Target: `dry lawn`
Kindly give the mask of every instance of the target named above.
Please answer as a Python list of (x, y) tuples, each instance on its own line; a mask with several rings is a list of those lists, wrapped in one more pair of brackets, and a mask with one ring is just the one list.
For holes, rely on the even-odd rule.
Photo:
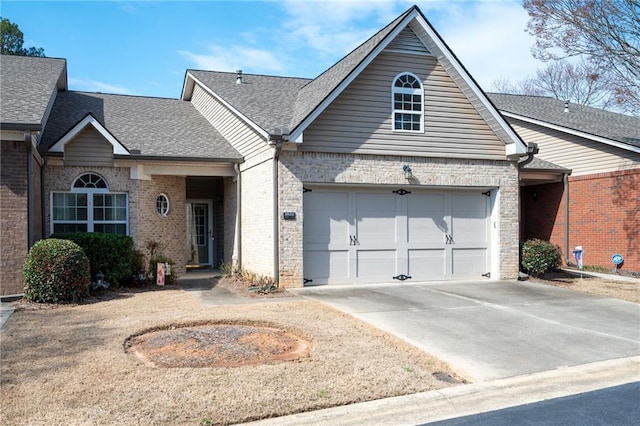
[[(176, 287), (116, 291), (85, 304), (50, 307), (24, 304), (11, 316), (1, 333), (1, 404), (0, 425), (44, 424), (84, 425), (88, 424), (151, 425), (168, 425), (229, 424), (441, 388), (459, 383), (447, 365), (392, 336), (319, 303), (284, 297), (264, 303), (207, 307), (195, 296)], [(156, 368), (125, 352), (125, 342), (130, 336), (159, 327), (223, 320), (262, 322), (292, 331), (312, 343), (309, 355), (296, 361), (228, 368)]]
[(590, 276), (586, 272), (581, 277), (579, 272), (575, 273), (560, 272), (547, 273), (542, 279), (537, 279), (531, 278), (531, 281), (566, 288), (577, 291), (639, 303), (640, 303), (640, 279), (636, 282), (620, 281), (610, 278), (603, 278)]

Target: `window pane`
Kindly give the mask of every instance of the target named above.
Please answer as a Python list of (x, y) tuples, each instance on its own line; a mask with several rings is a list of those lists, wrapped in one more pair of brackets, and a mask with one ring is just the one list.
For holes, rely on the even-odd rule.
[(126, 235), (126, 224), (95, 224), (94, 228), (94, 232), (105, 233), (115, 234), (122, 235)]
[(82, 232), (86, 232), (87, 228), (86, 224), (54, 224), (54, 233), (63, 233)]

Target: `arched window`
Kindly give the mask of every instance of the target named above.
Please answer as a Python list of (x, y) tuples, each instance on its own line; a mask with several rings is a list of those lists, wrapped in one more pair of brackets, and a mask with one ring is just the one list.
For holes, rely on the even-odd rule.
[(82, 232), (96, 232), (128, 235), (128, 202), (126, 193), (110, 192), (107, 182), (102, 176), (94, 173), (85, 173), (76, 178), (72, 185), (71, 190), (67, 192), (51, 192), (51, 233)]
[(393, 122), (393, 131), (423, 132), (424, 123), (423, 104), (423, 88), (419, 79), (414, 75), (410, 73), (402, 73), (395, 78), (393, 83), (392, 90)]

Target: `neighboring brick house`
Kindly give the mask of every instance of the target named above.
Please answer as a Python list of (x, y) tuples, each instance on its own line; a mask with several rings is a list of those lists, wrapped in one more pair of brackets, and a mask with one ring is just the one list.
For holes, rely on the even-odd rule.
[(42, 214), (41, 182), (43, 159), (37, 151), (38, 142), (45, 126), (58, 91), (67, 89), (65, 59), (18, 57), (3, 57), (0, 61), (0, 211), (0, 295), (22, 293), (22, 268), (29, 249), (34, 242), (42, 238), (43, 219)]
[[(59, 72), (57, 90), (48, 92), (49, 120), (41, 120), (38, 149), (44, 160), (41, 185), (32, 181), (31, 192), (42, 196), (27, 224), (39, 230), (34, 239), (56, 232), (79, 230), (130, 234), (142, 251), (149, 240), (161, 242), (181, 273), (190, 267), (216, 267), (224, 261), (272, 278), (285, 287), (331, 283), (517, 278), (518, 267), (519, 217), (519, 161), (526, 156), (526, 147), (415, 5), (314, 80), (187, 70), (181, 99), (165, 99), (67, 91), (65, 67)], [(21, 290), (19, 279), (5, 271), (3, 250), (2, 295)], [(27, 67), (14, 57), (2, 57), (2, 63), (19, 63), (12, 72), (27, 73), (49, 60), (32, 58)], [(12, 262), (19, 267), (29, 244), (25, 241)], [(22, 98), (2, 99), (2, 113)], [(3, 195), (14, 178), (2, 172)], [(51, 88), (51, 78), (37, 74)]]
[[(550, 170), (546, 170), (537, 182), (531, 179), (522, 188), (521, 218), (523, 239), (538, 238), (552, 241), (563, 249), (566, 262), (573, 262), (572, 251), (577, 246), (583, 246), (583, 263), (613, 269), (612, 256), (616, 253), (624, 257), (623, 269), (640, 272), (640, 118), (624, 115), (544, 97), (498, 94), (489, 94), (490, 98), (524, 141), (538, 144), (539, 152), (536, 157), (559, 166), (554, 177)], [(526, 166), (523, 176), (535, 174), (533, 164)]]

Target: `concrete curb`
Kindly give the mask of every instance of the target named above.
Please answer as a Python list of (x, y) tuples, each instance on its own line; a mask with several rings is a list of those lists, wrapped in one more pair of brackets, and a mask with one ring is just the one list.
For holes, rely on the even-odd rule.
[(452, 387), (439, 390), (337, 407), (248, 423), (255, 425), (354, 425), (369, 424), (386, 425), (421, 424), (465, 416), (592, 391), (634, 382), (640, 381), (640, 356), (636, 356), (576, 366), (496, 380)]

